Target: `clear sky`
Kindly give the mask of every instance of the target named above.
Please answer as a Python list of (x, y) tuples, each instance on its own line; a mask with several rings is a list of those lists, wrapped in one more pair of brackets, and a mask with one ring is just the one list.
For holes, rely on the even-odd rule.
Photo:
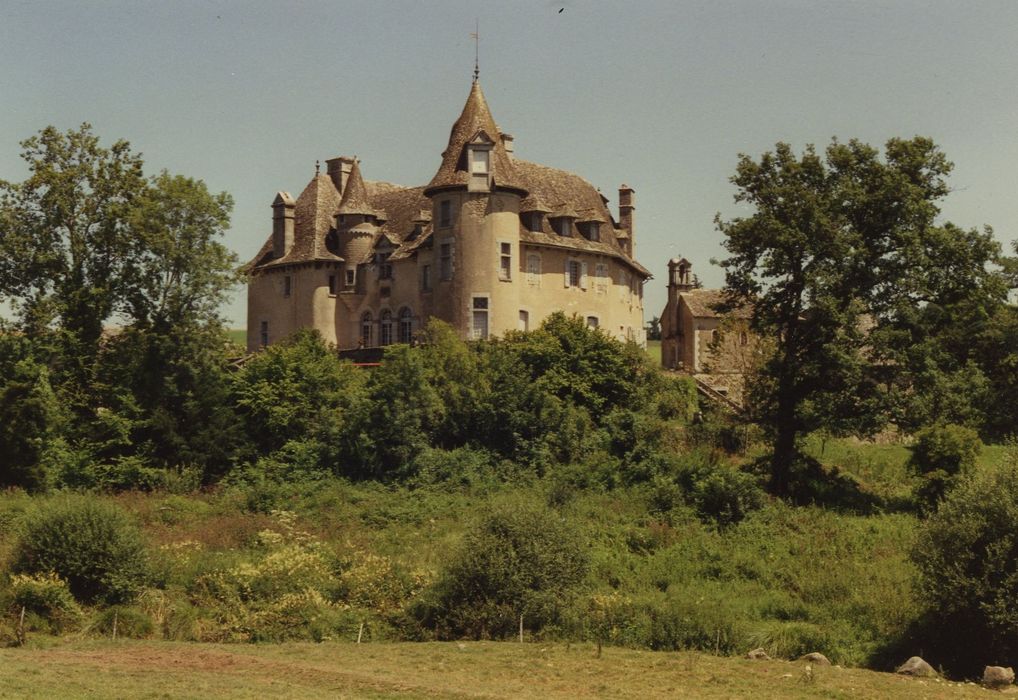
[[(646, 291), (646, 317), (660, 313), (665, 302), (666, 259), (684, 254), (708, 287), (722, 284), (722, 274), (708, 262), (723, 253), (712, 218), (737, 214), (730, 178), (739, 152), (757, 156), (778, 141), (824, 146), (833, 136), (882, 144), (892, 136), (930, 135), (956, 165), (943, 216), (966, 228), (990, 223), (1003, 243), (1018, 236), (1018, 1), (732, 0), (638, 2), (569, 0), (376, 2), (83, 1), (1, 0), (0, 5), (0, 179), (24, 179), (19, 142), (49, 124), (65, 130), (90, 121), (105, 144), (124, 137), (144, 155), (148, 172), (166, 170), (204, 179), (213, 190), (229, 190), (237, 202), (227, 243), (246, 262), (271, 232), (271, 202), (277, 189), (298, 194), (313, 174), (316, 159), (357, 154), (366, 178), (419, 186), (430, 179), (471, 85), (474, 19), (480, 22), (481, 82), (498, 126), (514, 136), (518, 157), (578, 173), (602, 190), (617, 213), (617, 187), (624, 182), (636, 189), (636, 256), (655, 274)], [(235, 327), (245, 324), (245, 294), (240, 289), (224, 312)]]

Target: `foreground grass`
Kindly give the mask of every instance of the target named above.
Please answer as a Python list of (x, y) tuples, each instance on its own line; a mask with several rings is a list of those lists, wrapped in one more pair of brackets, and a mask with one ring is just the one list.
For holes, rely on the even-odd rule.
[(935, 680), (919, 680), (857, 669), (813, 667), (811, 676), (803, 662), (761, 661), (717, 657), (691, 652), (667, 653), (607, 648), (599, 659), (590, 645), (487, 643), (462, 643), (219, 645), (158, 642), (77, 642), (48, 647), (0, 650), (0, 697), (30, 698), (123, 697), (142, 698), (252, 698), (275, 697), (326, 698), (484, 698), (493, 697), (544, 698), (606, 697), (621, 698), (691, 697), (702, 698), (972, 698), (985, 693), (975, 685)]

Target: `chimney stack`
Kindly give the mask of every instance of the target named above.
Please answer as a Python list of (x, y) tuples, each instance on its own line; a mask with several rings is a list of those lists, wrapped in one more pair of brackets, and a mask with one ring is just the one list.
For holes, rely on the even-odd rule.
[(273, 215), (273, 254), (276, 259), (282, 258), (292, 249), (294, 241), (295, 201), (289, 193), (280, 191), (272, 203)]
[(346, 156), (341, 156), (326, 160), (327, 169), (327, 173), (340, 195), (343, 195), (347, 181), (353, 165), (355, 158)]
[(634, 190), (624, 183), (619, 188), (619, 224), (621, 228), (627, 230), (629, 234), (627, 249), (627, 254), (631, 257), (635, 256), (635, 248), (634, 213), (635, 208), (634, 201)]

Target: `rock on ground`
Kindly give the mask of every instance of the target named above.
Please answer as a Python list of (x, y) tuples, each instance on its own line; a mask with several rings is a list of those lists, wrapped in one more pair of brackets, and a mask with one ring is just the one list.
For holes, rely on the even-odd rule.
[(830, 659), (820, 652), (811, 652), (802, 656), (797, 660), (802, 661), (807, 661), (817, 665), (827, 666), (831, 665)]
[(756, 648), (746, 653), (745, 658), (755, 660), (770, 660), (771, 658), (765, 651), (763, 648)]
[(917, 655), (910, 658), (896, 670), (897, 674), (908, 675), (916, 677), (934, 677), (938, 674), (930, 665)]
[(982, 682), (986, 687), (1001, 687), (1011, 685), (1015, 679), (1015, 673), (1011, 667), (990, 666), (986, 666), (984, 670)]

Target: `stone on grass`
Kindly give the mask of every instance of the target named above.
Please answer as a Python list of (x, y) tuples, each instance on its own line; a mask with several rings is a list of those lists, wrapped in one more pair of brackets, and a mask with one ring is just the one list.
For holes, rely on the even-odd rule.
[(993, 688), (997, 688), (1011, 685), (1015, 679), (1015, 673), (1011, 667), (990, 666), (986, 666), (984, 670), (982, 681), (983, 685)]
[(817, 665), (826, 666), (832, 665), (831, 664), (830, 660), (823, 654), (819, 652), (811, 652), (802, 656), (797, 660), (802, 661), (807, 661)]
[(765, 651), (763, 648), (757, 648), (750, 651), (746, 654), (745, 658), (755, 660), (770, 660), (771, 658)]
[(910, 658), (896, 670), (897, 674), (907, 675), (915, 677), (936, 677), (937, 673), (930, 665), (917, 655)]

